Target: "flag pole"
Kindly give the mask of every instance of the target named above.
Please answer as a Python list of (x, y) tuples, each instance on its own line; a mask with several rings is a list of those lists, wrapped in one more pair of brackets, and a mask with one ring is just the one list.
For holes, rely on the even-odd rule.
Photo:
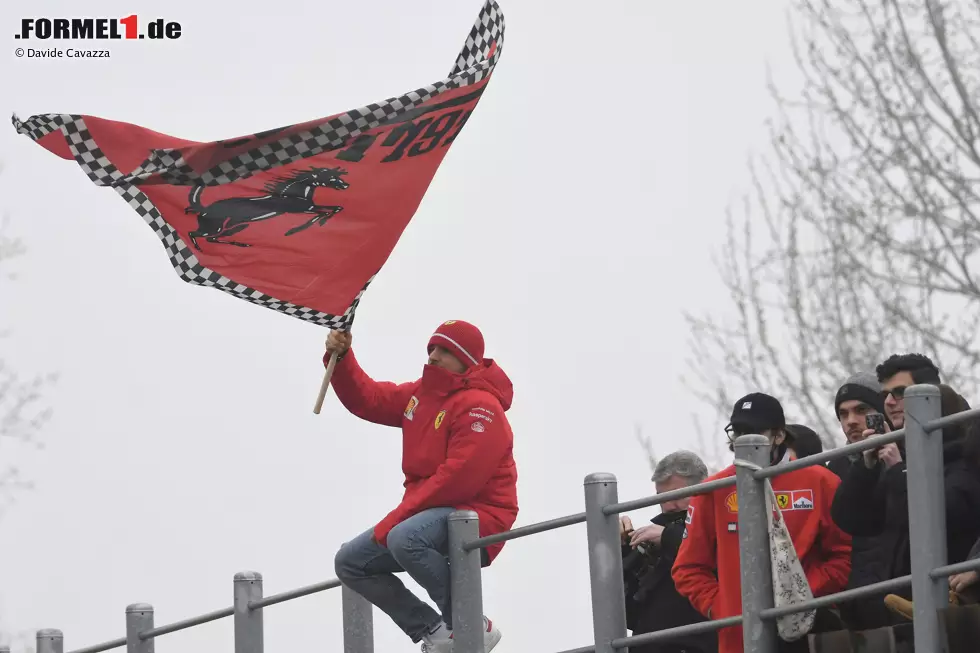
[(338, 352), (334, 351), (331, 356), (326, 369), (314, 409), (314, 414), (320, 414), (321, 410), (338, 358)]

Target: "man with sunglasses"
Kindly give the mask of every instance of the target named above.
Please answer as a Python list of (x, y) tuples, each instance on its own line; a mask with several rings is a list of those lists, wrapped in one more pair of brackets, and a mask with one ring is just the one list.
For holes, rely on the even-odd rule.
[[(891, 429), (899, 429), (904, 427), (904, 393), (907, 388), (916, 384), (941, 384), (939, 370), (928, 356), (916, 353), (894, 354), (877, 366), (876, 370), (882, 399), (881, 406)], [(864, 458), (868, 467), (874, 467), (880, 459), (886, 470), (896, 469), (896, 473), (904, 471), (904, 442), (887, 444), (877, 449), (864, 452)]]
[(938, 386), (941, 382), (939, 370), (930, 358), (922, 354), (911, 353), (907, 354), (894, 354), (876, 367), (878, 380), (883, 390), (885, 413), (896, 430), (904, 427), (904, 392), (908, 387), (918, 384), (932, 384)]
[[(897, 578), (911, 573), (906, 466), (904, 459), (904, 440), (863, 452), (860, 462), (852, 465), (842, 476), (842, 481), (834, 499), (831, 511), (834, 521), (860, 543), (865, 538), (875, 538), (884, 579)], [(939, 370), (926, 355), (912, 353), (892, 355), (876, 368), (877, 378), (881, 386), (881, 402), (876, 408), (883, 410), (886, 417), (885, 432), (904, 427), (904, 391), (913, 384), (940, 384)], [(896, 595), (905, 600), (911, 599), (911, 588), (896, 591)], [(859, 440), (875, 434), (871, 429), (865, 429)]]

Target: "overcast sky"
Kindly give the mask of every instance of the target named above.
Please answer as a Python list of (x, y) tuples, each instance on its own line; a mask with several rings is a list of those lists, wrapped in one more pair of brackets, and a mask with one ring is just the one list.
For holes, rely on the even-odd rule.
[[(514, 380), (516, 399), (512, 409), (522, 525), (583, 510), (582, 479), (592, 471), (615, 472), (623, 499), (651, 494), (648, 465), (632, 431), (639, 421), (662, 453), (695, 445), (689, 414), (699, 408), (678, 381), (688, 353), (682, 310), (727, 305), (713, 262), (724, 237), (724, 207), (744, 183), (746, 154), (765, 145), (765, 62), (786, 69), (789, 55), (781, 0), (675, 2), (500, 0), (507, 22), (505, 51), (479, 107), (447, 155), (422, 205), (358, 310), (353, 339), (364, 368), (377, 379), (405, 381), (420, 375), (428, 335), (444, 319), (468, 319), (484, 329), (488, 351)], [(69, 650), (122, 636), (127, 603), (150, 602), (161, 624), (231, 605), (233, 573), (248, 569), (263, 572), (269, 594), (333, 577), (334, 550), (388, 513), (401, 497), (400, 433), (349, 416), (331, 393), (319, 417), (311, 412), (322, 375), (323, 329), (218, 292), (180, 282), (154, 232), (112, 190), (94, 186), (79, 168), (15, 133), (9, 122), (0, 131), (0, 205), (30, 250), (16, 265), (18, 281), (2, 285), (0, 324), (13, 330), (0, 346), (22, 373), (58, 372), (62, 378), (48, 398), (56, 411), (39, 452), (0, 448), (4, 461), (15, 455), (37, 488), (6, 510), (0, 523), (0, 627), (15, 630), (61, 627)], [(111, 48), (110, 60), (17, 60), (13, 35), (24, 17), (124, 17), (135, 4), (106, 0), (85, 15), (77, 2), (46, 0), (36, 6), (2, 3), (0, 21), (10, 51), (2, 59), (1, 116), (75, 112), (130, 122), (183, 138), (209, 142), (330, 115), (436, 82), (450, 70), (483, 0), (373, 0), (353, 8), (349, 0), (211, 3), (176, 0), (139, 14), (181, 22), (179, 41), (54, 44)], [(484, 578), (485, 608), (504, 633), (499, 653), (563, 650), (592, 643), (584, 525), (509, 543)], [(267, 650), (341, 650), (340, 593), (334, 590), (266, 610)], [(158, 651), (232, 651), (231, 619), (161, 638)], [(383, 614), (376, 612), (376, 651), (414, 650)]]

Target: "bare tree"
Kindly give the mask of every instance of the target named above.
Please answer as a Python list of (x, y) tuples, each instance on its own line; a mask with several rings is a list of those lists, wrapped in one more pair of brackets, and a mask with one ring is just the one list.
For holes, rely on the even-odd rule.
[[(51, 408), (44, 406), (44, 387), (55, 380), (55, 375), (38, 375), (25, 379), (0, 355), (0, 461), (0, 495), (7, 501), (19, 490), (30, 488), (30, 483), (21, 474), (10, 452), (11, 446), (41, 446), (38, 436), (44, 424), (51, 417)], [(16, 277), (9, 268), (10, 261), (26, 252), (22, 241), (9, 235), (9, 221), (5, 215), (0, 223), (0, 283), (8, 282)], [(9, 337), (9, 331), (2, 331), (0, 337)]]
[(729, 314), (686, 315), (692, 330), (691, 374), (684, 381), (710, 407), (726, 414), (738, 392), (753, 389), (770, 392), (785, 402), (791, 419), (810, 425), (831, 445), (840, 432), (833, 413), (833, 395), (845, 377), (872, 369), (891, 353), (918, 351), (932, 356), (946, 380), (968, 397), (978, 388), (980, 297), (976, 267), (980, 231), (980, 4), (977, 0), (792, 0), (789, 17), (796, 64), (805, 81), (801, 91), (786, 98), (770, 79), (777, 117), (770, 121), (771, 151), (751, 160), (752, 186), (739, 205), (731, 207), (719, 273), (733, 300)]
[[(710, 473), (714, 473), (721, 470), (730, 463), (730, 455), (726, 457), (725, 453), (731, 452), (723, 452), (722, 441), (718, 438), (713, 439), (706, 435), (703, 425), (696, 415), (692, 415), (692, 421), (697, 441), (696, 451), (705, 463)], [(644, 434), (640, 424), (635, 424), (635, 437), (646, 455), (651, 472), (655, 472), (658, 463), (660, 459), (657, 454), (651, 438)]]
[[(17, 449), (24, 446), (42, 447), (39, 437), (42, 428), (51, 415), (51, 409), (46, 405), (44, 392), (47, 386), (55, 381), (56, 375), (37, 375), (25, 379), (0, 353), (0, 513), (18, 492), (30, 488), (31, 484), (22, 474), (16, 462)], [(11, 268), (11, 261), (27, 252), (21, 240), (11, 235), (9, 217), (5, 213), (0, 218), (0, 287), (16, 279), (16, 275)], [(25, 653), (34, 653), (33, 631), (12, 632), (4, 619), (0, 618), (0, 642), (10, 645), (13, 650)], [(0, 325), (0, 340), (10, 337), (11, 333)]]

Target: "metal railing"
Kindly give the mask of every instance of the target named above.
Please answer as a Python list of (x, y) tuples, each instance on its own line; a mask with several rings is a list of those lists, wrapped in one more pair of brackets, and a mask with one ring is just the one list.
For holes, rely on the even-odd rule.
[[(593, 644), (561, 653), (611, 653), (633, 646), (742, 625), (745, 653), (776, 653), (776, 621), (779, 617), (911, 587), (914, 601), (914, 643), (916, 651), (936, 653), (946, 650), (937, 611), (948, 605), (948, 575), (980, 568), (980, 559), (947, 566), (942, 428), (980, 417), (980, 408), (941, 418), (939, 387), (929, 385), (915, 385), (905, 391), (905, 428), (795, 461), (770, 467), (768, 439), (759, 435), (745, 435), (734, 441), (735, 457), (761, 467), (756, 471), (738, 465), (733, 476), (631, 501), (619, 502), (616, 476), (604, 473), (589, 474), (584, 481), (586, 511), (480, 538), (477, 513), (459, 510), (449, 517), (451, 593), (455, 653), (484, 653), (481, 572), (481, 550), (487, 546), (586, 522), (593, 616)], [(905, 440), (909, 520), (918, 526), (910, 530), (911, 574), (781, 608), (774, 608), (764, 483), (766, 479), (895, 442)], [(734, 486), (738, 497), (738, 532), (743, 614), (627, 637), (619, 514)], [(341, 585), (337, 579), (263, 599), (261, 575), (246, 571), (235, 576), (233, 607), (154, 629), (152, 606), (134, 603), (126, 611), (126, 637), (70, 653), (95, 653), (125, 646), (128, 653), (152, 653), (155, 637), (230, 616), (235, 618), (234, 653), (263, 653), (262, 610), (269, 606)], [(344, 653), (373, 653), (372, 606), (357, 595), (343, 587)], [(63, 653), (63, 635), (55, 629), (37, 632), (37, 653)]]
[[(235, 653), (262, 653), (264, 644), (263, 611), (267, 607), (338, 587), (342, 587), (342, 604), (345, 653), (374, 653), (373, 638), (373, 617), (372, 606), (357, 594), (342, 586), (339, 580), (334, 579), (267, 597), (263, 597), (263, 580), (261, 574), (249, 571), (236, 573), (233, 584), (233, 606), (154, 628), (154, 608), (145, 602), (128, 605), (125, 612), (126, 637), (71, 651), (70, 653), (96, 653), (126, 647), (127, 653), (154, 653), (154, 642), (158, 637), (229, 617), (234, 617)], [(62, 631), (55, 629), (41, 629), (36, 634), (36, 653), (64, 653), (64, 640)], [(0, 647), (0, 653), (10, 653), (4, 650)]]

